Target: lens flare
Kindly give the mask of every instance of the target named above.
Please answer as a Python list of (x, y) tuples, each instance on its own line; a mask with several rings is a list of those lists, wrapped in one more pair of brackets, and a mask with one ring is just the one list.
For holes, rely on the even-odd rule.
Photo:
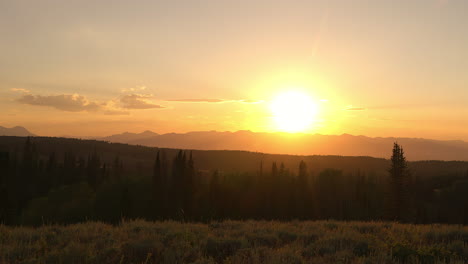
[(318, 110), (317, 105), (307, 93), (298, 91), (287, 91), (277, 95), (272, 101), (270, 107), (277, 129), (281, 131), (290, 132), (304, 132), (310, 129), (316, 118)]

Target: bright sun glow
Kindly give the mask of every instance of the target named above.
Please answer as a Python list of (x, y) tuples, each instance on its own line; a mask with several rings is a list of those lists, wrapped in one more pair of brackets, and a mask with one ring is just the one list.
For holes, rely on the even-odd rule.
[(276, 126), (279, 130), (287, 132), (303, 132), (309, 129), (315, 121), (317, 113), (317, 105), (307, 93), (296, 91), (288, 91), (278, 94), (272, 101), (270, 106)]

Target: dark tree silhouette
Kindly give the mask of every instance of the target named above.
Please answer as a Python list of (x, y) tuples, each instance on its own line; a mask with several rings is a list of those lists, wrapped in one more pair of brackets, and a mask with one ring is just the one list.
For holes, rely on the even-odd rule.
[(0, 151), (0, 224), (4, 224), (6, 222), (7, 218), (7, 212), (8, 202), (7, 204), (8, 196), (8, 192), (7, 177), (9, 173), (9, 153), (7, 152)]
[[(379, 166), (371, 165), (372, 158), (352, 157), (304, 157), (291, 161), (292, 156), (276, 156), (262, 155), (255, 163), (242, 156), (251, 157), (251, 153), (236, 154), (252, 169), (245, 171), (240, 167), (230, 167), (230, 152), (217, 152), (213, 155), (208, 152), (158, 149), (136, 146), (66, 139), (34, 138), (19, 138), (9, 137), (4, 141), (0, 136), (0, 222), (7, 224), (30, 224), (57, 223), (66, 224), (89, 220), (117, 223), (123, 218), (141, 218), (151, 220), (167, 220), (206, 221), (228, 219), (275, 219), (282, 220), (301, 219), (382, 220), (387, 219), (420, 223), (441, 223), (468, 224), (468, 177), (466, 170), (468, 163), (428, 161), (407, 163), (401, 146), (395, 143), (390, 170), (386, 160), (376, 160)], [(313, 174), (307, 167), (312, 161), (315, 165)], [(324, 169), (329, 166), (340, 169)], [(122, 161), (127, 165), (123, 171)], [(213, 165), (207, 166), (207, 160)]]
[(390, 176), (390, 186), (389, 217), (393, 220), (404, 220), (407, 215), (409, 207), (409, 196), (408, 189), (410, 182), (410, 175), (406, 159), (404, 155), (404, 150), (399, 144), (395, 143), (394, 144), (391, 160), (391, 166), (389, 170)]
[(308, 196), (308, 177), (307, 166), (305, 162), (301, 160), (299, 166), (299, 172), (297, 180), (297, 189), (296, 198), (297, 214), (298, 218), (308, 218), (311, 214), (312, 210), (311, 210), (309, 201)]
[(123, 162), (120, 158), (119, 155), (117, 155), (114, 160), (113, 163), (113, 179), (115, 180), (119, 180), (121, 177), (123, 173)]
[(273, 179), (276, 179), (278, 175), (278, 170), (277, 163), (275, 162), (272, 163), (272, 167), (271, 174)]
[(213, 174), (210, 181), (209, 186), (209, 205), (210, 217), (216, 218), (221, 217), (223, 216), (222, 207), (222, 199), (221, 184), (219, 174), (220, 173), (216, 170)]
[(195, 173), (195, 168), (194, 164), (193, 155), (191, 151), (190, 154), (189, 158), (187, 162), (187, 163), (183, 165), (186, 167), (184, 171), (183, 188), (183, 208), (185, 216), (185, 219), (190, 219), (192, 214), (192, 206), (194, 189)]
[[(88, 184), (94, 188), (98, 187), (97, 186), (98, 181), (100, 164), (100, 160), (95, 150), (92, 155), (88, 157), (87, 166), (86, 171), (87, 169), (87, 180)], [(64, 167), (67, 169), (67, 166)]]

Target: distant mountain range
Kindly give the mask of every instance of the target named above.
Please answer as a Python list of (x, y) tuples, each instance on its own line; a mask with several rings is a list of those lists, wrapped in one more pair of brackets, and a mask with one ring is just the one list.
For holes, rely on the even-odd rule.
[(98, 139), (115, 143), (121, 143), (134, 144), (130, 142), (153, 138), (158, 136), (160, 135), (151, 131), (148, 130), (141, 133), (133, 133), (125, 132), (121, 134), (117, 134), (102, 138), (96, 138)]
[[(88, 137), (93, 139), (117, 143), (165, 148), (209, 150), (240, 150), (276, 154), (307, 155), (367, 156), (383, 158), (390, 158), (394, 141), (403, 146), (408, 160), (453, 160), (468, 161), (468, 142), (456, 140), (448, 141), (413, 138), (384, 138), (378, 137), (374, 138), (363, 136), (355, 136), (346, 134), (340, 135), (300, 134), (276, 133), (260, 133), (248, 131), (226, 132), (207, 131), (197, 132), (160, 134), (150, 131), (145, 131), (141, 133), (131, 133), (127, 132), (106, 137)], [(23, 127), (6, 128), (0, 126), (0, 135), (11, 136), (36, 136)]]
[(200, 132), (158, 134), (150, 131), (146, 131), (142, 133), (125, 133), (96, 139), (112, 142), (155, 147), (206, 150), (242, 150), (278, 154), (305, 155), (331, 155), (354, 156), (368, 156), (386, 158), (390, 157), (394, 141), (400, 143), (404, 148), (406, 156), (409, 160), (459, 160), (468, 161), (468, 143), (463, 141), (447, 141), (413, 138), (374, 138), (363, 136), (355, 136), (346, 134), (340, 135), (335, 135), (272, 133), (258, 133), (249, 131), (223, 132), (210, 131)]
[(30, 132), (25, 128), (20, 126), (18, 126), (11, 128), (0, 126), (0, 136), (36, 136), (36, 135)]

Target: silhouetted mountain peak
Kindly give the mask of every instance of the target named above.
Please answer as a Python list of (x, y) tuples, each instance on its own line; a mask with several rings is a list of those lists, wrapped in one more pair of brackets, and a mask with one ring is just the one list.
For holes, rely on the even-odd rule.
[(155, 136), (160, 135), (154, 132), (149, 130), (145, 130), (145, 131), (139, 134), (139, 135), (146, 136)]
[(10, 128), (0, 126), (0, 136), (36, 136), (36, 135), (30, 132), (25, 128), (21, 126), (17, 126)]
[(147, 130), (140, 133), (136, 133), (126, 132), (105, 137), (99, 138), (96, 139), (112, 142), (121, 143), (129, 143), (138, 140), (146, 139), (160, 135), (149, 130)]

